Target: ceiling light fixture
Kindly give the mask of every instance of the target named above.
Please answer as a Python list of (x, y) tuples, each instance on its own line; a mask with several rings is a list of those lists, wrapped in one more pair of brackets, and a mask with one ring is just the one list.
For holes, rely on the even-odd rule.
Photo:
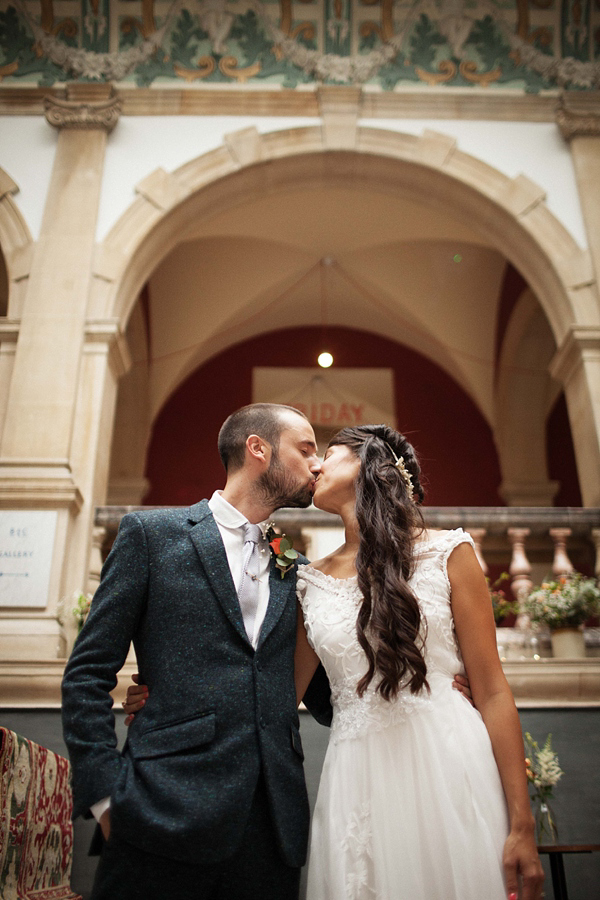
[[(328, 342), (327, 339), (327, 295), (326, 270), (333, 265), (334, 261), (333, 257), (322, 257), (320, 265), (320, 288), (322, 341), (322, 346), (326, 347)], [(333, 354), (324, 348), (319, 355), (317, 361), (319, 366), (323, 368), (328, 368), (334, 363)]]

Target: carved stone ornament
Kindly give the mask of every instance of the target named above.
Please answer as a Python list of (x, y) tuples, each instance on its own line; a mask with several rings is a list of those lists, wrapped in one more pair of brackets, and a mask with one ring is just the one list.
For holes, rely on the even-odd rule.
[(57, 128), (94, 129), (104, 130), (107, 134), (111, 132), (118, 122), (122, 107), (122, 101), (118, 96), (112, 85), (79, 85), (73, 84), (68, 86), (66, 98), (46, 97), (44, 101), (45, 116), (49, 124)]
[(569, 141), (574, 138), (583, 136), (592, 137), (600, 137), (600, 90), (580, 95), (562, 95), (556, 112), (556, 121), (565, 140)]

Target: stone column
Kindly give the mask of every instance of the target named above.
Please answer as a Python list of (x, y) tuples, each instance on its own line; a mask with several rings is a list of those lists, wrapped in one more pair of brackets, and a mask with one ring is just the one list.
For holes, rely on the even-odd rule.
[(584, 506), (600, 506), (600, 326), (576, 326), (571, 328), (551, 363), (550, 370), (553, 377), (562, 384), (564, 388), (575, 450), (577, 467)]
[[(110, 84), (72, 84), (67, 86), (65, 99), (45, 99), (46, 118), (58, 131), (57, 148), (39, 238), (35, 246), (20, 325), (0, 445), (0, 509), (53, 509), (58, 513), (48, 598), (40, 598), (37, 611), (0, 610), (0, 653), (6, 658), (35, 658), (56, 656), (58, 627), (56, 619), (58, 597), (86, 587), (91, 525), (89, 507), (93, 501), (96, 440), (103, 403), (102, 372), (96, 370), (90, 386), (90, 370), (108, 362), (117, 337), (113, 323), (86, 324), (98, 208), (107, 136), (119, 120), (120, 102)], [(2, 647), (8, 626), (11, 631), (11, 646)], [(119, 361), (113, 368), (117, 374), (124, 369)], [(11, 626), (2, 620), (12, 617)]]
[(578, 471), (584, 506), (600, 506), (600, 297), (598, 287), (600, 283), (600, 91), (563, 93), (555, 118), (563, 136), (570, 144), (595, 280), (592, 302), (595, 294), (596, 308), (587, 310), (588, 323), (573, 326), (558, 349), (551, 366), (552, 375), (564, 385), (575, 446)]
[(597, 285), (600, 283), (600, 91), (563, 93), (556, 115), (557, 122), (564, 138), (569, 142), (577, 180), (579, 193)]

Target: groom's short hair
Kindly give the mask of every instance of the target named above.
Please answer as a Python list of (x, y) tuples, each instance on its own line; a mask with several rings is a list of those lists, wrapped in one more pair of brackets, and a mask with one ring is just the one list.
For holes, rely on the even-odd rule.
[(251, 434), (255, 434), (267, 441), (276, 455), (278, 450), (280, 436), (286, 425), (283, 413), (291, 412), (306, 419), (307, 417), (300, 410), (284, 404), (256, 403), (241, 408), (230, 415), (225, 421), (219, 432), (218, 441), (218, 449), (221, 460), (228, 473), (237, 470), (243, 466), (245, 458), (245, 447), (247, 439)]

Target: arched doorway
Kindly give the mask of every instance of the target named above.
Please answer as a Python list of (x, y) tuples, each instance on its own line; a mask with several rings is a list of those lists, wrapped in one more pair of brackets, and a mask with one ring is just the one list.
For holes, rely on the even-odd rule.
[[(439, 142), (445, 153), (435, 152), (435, 137), (426, 137), (426, 155), (418, 138), (359, 128), (359, 151), (328, 151), (319, 130), (308, 128), (290, 135), (284, 132), (251, 139), (252, 152), (245, 156), (227, 146), (183, 167), (171, 176), (151, 175), (140, 188), (142, 195), (108, 236), (103, 249), (110, 266), (97, 274), (104, 280), (103, 300), (123, 325), (130, 321), (141, 289), (150, 276), (146, 313), (138, 306), (138, 336), (146, 328), (146, 352), (137, 363), (148, 370), (138, 386), (138, 408), (145, 408), (145, 436), (166, 400), (188, 375), (217, 352), (285, 324), (307, 325), (320, 323), (319, 262), (330, 257), (346, 280), (345, 294), (329, 298), (333, 324), (363, 327), (367, 318), (370, 330), (408, 345), (452, 374), (494, 430), (497, 426), (494, 349), (497, 304), (488, 302), (509, 260), (524, 276), (555, 349), (590, 313), (583, 293), (576, 293), (578, 248), (527, 182), (509, 179)], [(315, 228), (314, 201), (330, 213), (328, 230)], [(586, 473), (588, 496), (596, 489), (593, 476)], [(174, 272), (185, 281), (168, 292)], [(141, 472), (145, 445), (138, 454), (137, 477)], [(545, 446), (544, 429), (538, 428), (536, 441)], [(300, 233), (304, 247), (291, 246)]]

